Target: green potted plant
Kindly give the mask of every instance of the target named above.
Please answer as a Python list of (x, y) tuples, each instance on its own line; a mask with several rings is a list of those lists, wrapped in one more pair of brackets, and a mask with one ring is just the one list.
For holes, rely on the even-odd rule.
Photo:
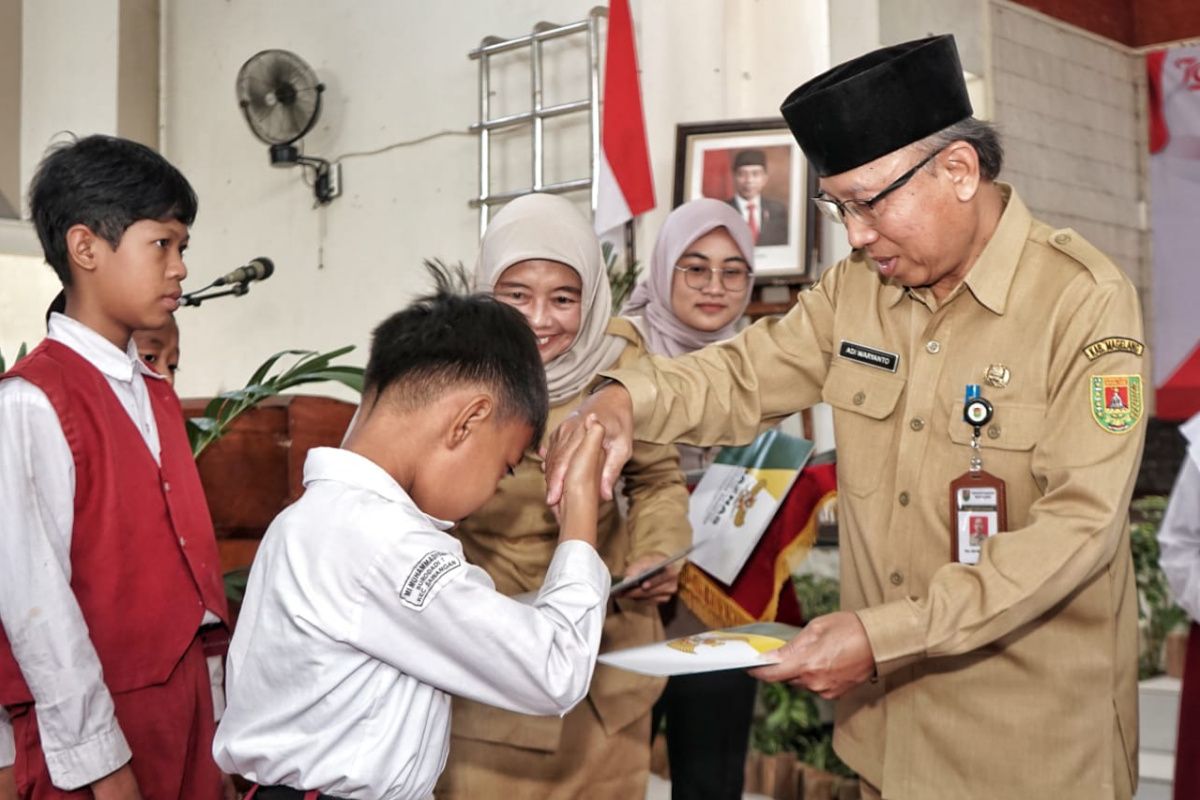
[(1172, 601), (1166, 579), (1159, 565), (1159, 550), (1157, 535), (1166, 507), (1168, 498), (1160, 495), (1150, 495), (1131, 502), (1131, 545), (1138, 598), (1140, 644), (1139, 649), (1139, 679), (1143, 680), (1160, 674), (1164, 671), (1163, 656), (1164, 643), (1171, 632), (1186, 622), (1186, 613)]
[[(19, 347), (16, 356), (13, 361), (14, 364), (27, 354), (27, 347), (25, 343), (22, 343)], [(7, 363), (2, 353), (0, 353), (0, 374), (3, 374), (7, 368)]]
[[(856, 775), (833, 751), (833, 716), (831, 703), (807, 691), (782, 683), (773, 684), (761, 683), (759, 690), (751, 737), (747, 789), (771, 796), (785, 786), (791, 789), (822, 783), (830, 788), (856, 782)], [(839, 585), (835, 579), (811, 574), (794, 576), (793, 583), (806, 618), (811, 618), (838, 610), (839, 605)]]

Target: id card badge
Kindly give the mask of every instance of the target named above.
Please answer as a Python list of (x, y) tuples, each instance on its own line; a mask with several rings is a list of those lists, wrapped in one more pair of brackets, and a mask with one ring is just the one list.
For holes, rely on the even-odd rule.
[(978, 564), (984, 542), (989, 538), (1007, 529), (1005, 484), (1003, 480), (985, 471), (966, 472), (950, 483), (951, 501), (950, 518), (954, 533), (951, 556), (953, 561), (971, 565)]
[(953, 480), (950, 485), (950, 523), (953, 533), (951, 545), (951, 559), (956, 562), (973, 565), (978, 563), (984, 543), (991, 537), (1007, 529), (1005, 481), (983, 470), (979, 439), (982, 427), (991, 420), (993, 413), (991, 405), (981, 397), (979, 385), (968, 385), (964, 410), (964, 421), (973, 427), (972, 454), (969, 470)]

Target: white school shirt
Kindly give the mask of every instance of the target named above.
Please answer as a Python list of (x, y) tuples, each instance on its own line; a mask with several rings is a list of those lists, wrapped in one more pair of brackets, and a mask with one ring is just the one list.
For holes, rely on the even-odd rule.
[[(0, 507), (5, 515), (0, 540), (0, 618), (36, 704), (41, 743), (52, 782), (60, 789), (76, 789), (110, 773), (129, 760), (132, 754), (113, 714), (113, 703), (72, 588), (70, 555), (75, 491), (75, 463), (54, 409), (43, 391), (19, 377), (0, 382)], [(157, 463), (160, 459), (160, 440), (144, 379), (163, 379), (143, 364), (132, 341), (124, 352), (86, 325), (56, 312), (50, 316), (47, 338), (64, 344), (98, 369), (135, 425)], [(13, 762), (3, 743), (12, 740), (11, 722), (0, 719), (0, 767)], [(203, 623), (220, 621), (213, 612), (207, 611)]]
[(499, 594), (486, 572), (467, 563), (449, 524), (424, 514), (387, 472), (369, 460), (345, 449), (315, 448), (308, 453), (304, 471), (306, 493), (272, 522), (256, 556), (227, 661), (227, 707), (214, 741), (214, 757), (222, 769), (265, 785), (280, 784), (354, 800), (406, 800), (429, 798), (448, 754), (451, 694), (529, 714), (564, 714), (585, 696), (594, 669), (611, 577), (592, 545), (575, 540), (559, 544), (542, 588), (530, 606)]
[(5, 709), (0, 705), (0, 769), (10, 766), (15, 762), (15, 750), (11, 722)]
[(1179, 429), (1190, 444), (1158, 533), (1160, 552), (1160, 563), (1176, 601), (1194, 621), (1200, 621), (1200, 415), (1196, 415)]

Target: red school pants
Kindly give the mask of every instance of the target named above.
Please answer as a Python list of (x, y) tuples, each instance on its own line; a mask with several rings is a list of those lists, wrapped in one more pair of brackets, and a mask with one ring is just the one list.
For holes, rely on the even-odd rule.
[[(210, 681), (202, 641), (198, 635), (165, 683), (114, 695), (116, 717), (132, 752), (131, 765), (144, 800), (219, 800), (222, 795), (222, 778), (211, 752), (215, 728)], [(91, 790), (86, 787), (72, 791), (55, 788), (51, 782), (41, 747), (34, 705), (11, 709), (16, 749), (15, 775), (19, 800), (92, 800)]]

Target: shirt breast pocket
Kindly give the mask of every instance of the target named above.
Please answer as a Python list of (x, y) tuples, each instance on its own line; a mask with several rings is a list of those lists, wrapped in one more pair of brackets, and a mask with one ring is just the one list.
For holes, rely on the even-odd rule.
[(823, 400), (834, 408), (835, 436), (838, 464), (838, 487), (858, 495), (866, 495), (875, 491), (885, 469), (894, 468), (894, 464), (885, 464), (891, 453), (896, 424), (895, 411), (906, 384), (906, 378), (861, 367), (846, 365), (835, 361), (831, 366), (822, 393)]
[[(1045, 406), (1040, 404), (994, 401), (992, 420), (981, 429), (980, 442), (984, 459), (984, 469), (988, 470), (987, 451), (992, 450), (1019, 452), (1031, 451), (1042, 434), (1046, 412)], [(973, 434), (973, 428), (963, 420), (963, 400), (957, 399), (950, 402), (948, 429), (949, 438), (956, 444), (970, 446)]]

